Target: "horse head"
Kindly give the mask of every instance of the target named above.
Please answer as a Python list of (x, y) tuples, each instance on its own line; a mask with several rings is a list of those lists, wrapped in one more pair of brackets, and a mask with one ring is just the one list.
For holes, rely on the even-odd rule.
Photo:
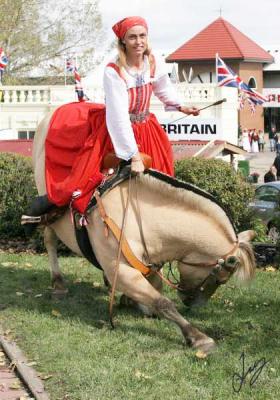
[(230, 253), (211, 264), (204, 263), (191, 264), (183, 259), (179, 262), (178, 267), (180, 274), (180, 283), (178, 287), (178, 294), (184, 304), (190, 307), (201, 306), (205, 304), (217, 290), (219, 286), (227, 283), (231, 276), (235, 276), (242, 281), (247, 281), (252, 279), (254, 275), (255, 265), (254, 255), (250, 241), (255, 235), (252, 230), (241, 232), (238, 236), (238, 240)]

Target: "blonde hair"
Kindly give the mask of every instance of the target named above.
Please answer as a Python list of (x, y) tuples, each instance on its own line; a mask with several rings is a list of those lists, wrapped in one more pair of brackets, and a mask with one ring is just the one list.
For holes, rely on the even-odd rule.
[[(118, 57), (116, 62), (119, 67), (121, 72), (122, 72), (122, 69), (127, 68), (128, 68), (128, 66), (126, 58), (126, 49), (122, 39), (118, 39), (117, 42)], [(152, 51), (149, 43), (147, 43), (147, 48), (144, 53), (145, 56), (147, 54), (150, 65), (153, 63)]]

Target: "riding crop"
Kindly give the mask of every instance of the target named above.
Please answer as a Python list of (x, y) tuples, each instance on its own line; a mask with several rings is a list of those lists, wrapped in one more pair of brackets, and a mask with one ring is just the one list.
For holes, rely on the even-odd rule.
[[(206, 106), (199, 109), (197, 110), (200, 111), (201, 111), (210, 107), (215, 106), (222, 104), (222, 103), (227, 101), (227, 99), (225, 98), (222, 99), (217, 101), (211, 104)], [(172, 121), (171, 123), (177, 122), (178, 121), (184, 118), (189, 115), (184, 115), (184, 116)]]

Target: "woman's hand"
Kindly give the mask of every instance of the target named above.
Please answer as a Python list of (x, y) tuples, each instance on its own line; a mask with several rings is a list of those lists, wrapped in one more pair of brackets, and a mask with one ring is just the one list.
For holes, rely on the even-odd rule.
[(188, 115), (192, 115), (196, 116), (200, 114), (200, 111), (195, 107), (187, 107), (181, 106), (180, 109), (181, 112)]
[(140, 153), (138, 152), (132, 157), (131, 162), (131, 171), (137, 174), (144, 172), (145, 169), (144, 166)]

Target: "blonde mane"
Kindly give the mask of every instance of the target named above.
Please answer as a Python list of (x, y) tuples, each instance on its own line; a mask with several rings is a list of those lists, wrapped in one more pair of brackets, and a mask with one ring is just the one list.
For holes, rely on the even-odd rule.
[[(211, 196), (202, 190), (192, 185), (188, 185), (189, 188), (179, 187), (174, 186), (170, 183), (156, 178), (148, 174), (142, 177), (141, 180), (147, 189), (156, 193), (164, 193), (165, 199), (169, 199), (172, 203), (184, 208), (184, 209), (198, 212), (213, 220), (215, 224), (219, 225), (221, 229), (223, 229), (229, 240), (236, 241), (236, 235), (231, 220), (222, 207), (213, 200), (211, 200)], [(196, 191), (190, 188), (196, 189)], [(184, 182), (182, 182), (183, 186)]]
[[(237, 239), (237, 236), (231, 221), (229, 217), (221, 206), (215, 202), (215, 198), (211, 199), (212, 196), (196, 187), (171, 178), (166, 178), (167, 181), (161, 180), (148, 174), (141, 177), (141, 181), (148, 191), (159, 194), (162, 198), (162, 193), (164, 193), (164, 199), (171, 202), (169, 203), (185, 209), (187, 213), (188, 210), (195, 211), (205, 216), (205, 218), (210, 218), (224, 233), (227, 238), (234, 243)], [(254, 276), (255, 264), (254, 253), (251, 245), (243, 240), (238, 239), (239, 244), (236, 255), (239, 261), (237, 269), (234, 275), (241, 281), (251, 280)], [(175, 186), (179, 183), (179, 187)]]

